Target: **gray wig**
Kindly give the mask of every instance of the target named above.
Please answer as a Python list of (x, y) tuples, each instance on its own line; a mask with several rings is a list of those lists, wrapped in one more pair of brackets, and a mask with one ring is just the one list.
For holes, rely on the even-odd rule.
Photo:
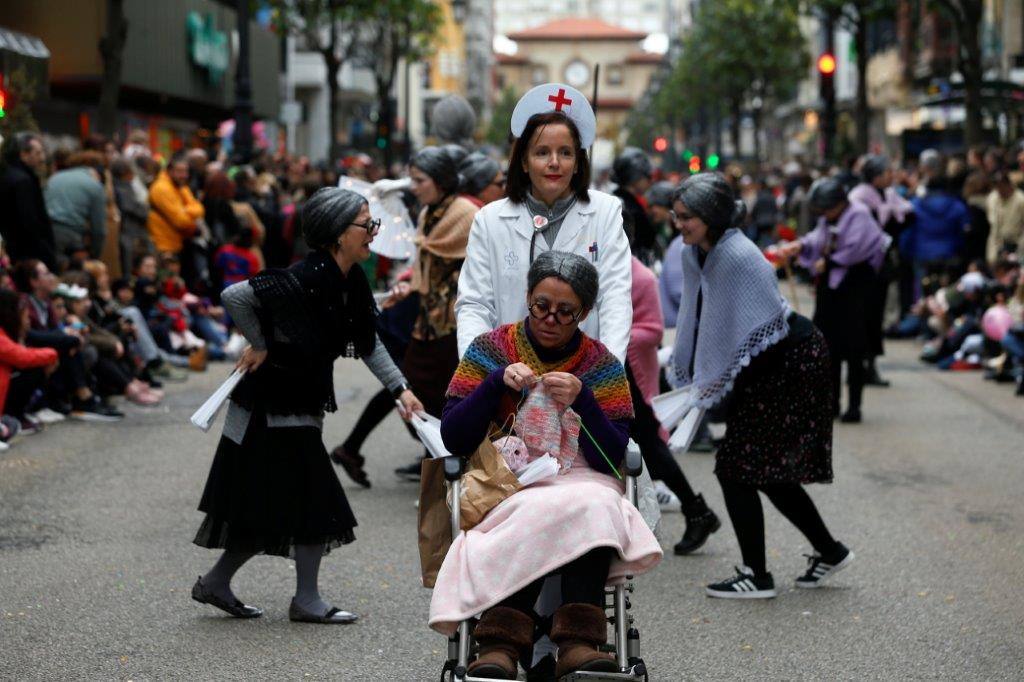
[(302, 207), (298, 217), (302, 233), (309, 247), (313, 249), (326, 248), (333, 244), (338, 238), (354, 221), (362, 208), (368, 202), (361, 195), (353, 191), (334, 187), (326, 187), (318, 190), (308, 199)]
[(541, 281), (550, 277), (556, 278), (568, 284), (580, 299), (584, 310), (591, 310), (596, 302), (599, 286), (598, 272), (594, 265), (578, 254), (558, 251), (548, 251), (539, 255), (530, 266), (527, 276), (528, 292), (532, 292)]

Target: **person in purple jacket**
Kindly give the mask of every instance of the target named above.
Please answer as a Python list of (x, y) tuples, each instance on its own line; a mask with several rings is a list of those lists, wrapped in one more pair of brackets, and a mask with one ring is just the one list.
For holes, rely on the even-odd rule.
[(846, 423), (861, 422), (861, 400), (866, 377), (864, 361), (868, 343), (866, 322), (870, 297), (878, 273), (892, 238), (881, 229), (868, 208), (858, 203), (849, 203), (845, 189), (839, 180), (829, 177), (820, 179), (812, 185), (809, 195), (810, 209), (820, 214), (816, 228), (799, 240), (784, 245), (781, 250), (784, 257), (799, 256), (800, 263), (816, 276), (816, 307), (813, 321), (826, 338), (832, 361), (833, 405), (835, 417), (840, 415), (841, 374), (843, 362), (847, 363), (848, 405), (840, 420)]

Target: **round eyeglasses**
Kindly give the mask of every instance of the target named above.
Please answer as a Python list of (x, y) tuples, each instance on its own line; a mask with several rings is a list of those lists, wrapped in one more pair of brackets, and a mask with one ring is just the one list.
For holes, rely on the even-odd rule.
[(578, 321), (583, 310), (575, 312), (560, 308), (553, 308), (545, 301), (534, 301), (528, 308), (531, 317), (539, 321), (543, 321), (552, 315), (558, 323), (562, 325), (569, 325)]

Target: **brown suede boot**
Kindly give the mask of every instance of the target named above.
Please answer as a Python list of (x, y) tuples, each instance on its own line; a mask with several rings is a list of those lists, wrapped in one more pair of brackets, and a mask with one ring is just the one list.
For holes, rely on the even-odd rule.
[(558, 656), (556, 670), (556, 679), (576, 671), (601, 672), (618, 672), (618, 664), (611, 654), (599, 651), (598, 647), (607, 643), (607, 622), (603, 609), (591, 604), (573, 603), (564, 605), (554, 612), (550, 637), (558, 646)]
[(479, 657), (468, 666), (468, 672), (475, 676), (514, 680), (518, 674), (518, 663), (521, 652), (532, 646), (533, 640), (534, 622), (527, 614), (509, 607), (497, 606), (485, 611), (474, 630), (474, 637), (480, 646)]

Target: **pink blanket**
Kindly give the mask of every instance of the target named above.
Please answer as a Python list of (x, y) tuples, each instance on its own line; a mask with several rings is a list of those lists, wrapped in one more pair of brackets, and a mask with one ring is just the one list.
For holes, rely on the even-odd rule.
[(453, 543), (439, 572), (431, 599), (429, 626), (449, 636), (461, 621), (482, 612), (535, 581), (596, 547), (612, 547), (618, 552), (610, 568), (609, 583), (613, 584), (627, 575), (636, 575), (652, 569), (662, 559), (662, 549), (637, 509), (625, 499), (621, 482), (579, 464), (581, 458), (576, 459), (577, 464), (566, 474), (547, 479), (516, 493), (491, 510), (476, 527), (459, 535)]

